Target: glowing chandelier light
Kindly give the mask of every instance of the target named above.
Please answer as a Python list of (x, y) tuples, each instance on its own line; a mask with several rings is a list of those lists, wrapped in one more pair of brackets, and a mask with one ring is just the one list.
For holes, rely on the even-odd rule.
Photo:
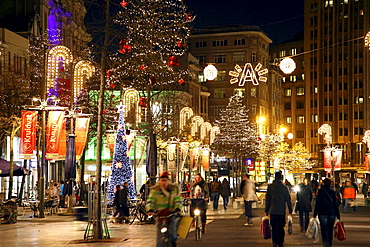
[(259, 82), (266, 82), (268, 77), (264, 76), (268, 73), (268, 68), (262, 69), (262, 64), (258, 63), (254, 69), (251, 63), (245, 63), (243, 70), (238, 64), (236, 65), (235, 66), (234, 71), (230, 71), (229, 74), (232, 78), (230, 79), (230, 83), (233, 84), (239, 82), (239, 86), (243, 87), (244, 86), (246, 82), (250, 82), (254, 85), (259, 85)]
[(279, 66), (281, 71), (285, 74), (291, 74), (296, 68), (296, 64), (294, 60), (291, 58), (287, 57), (285, 58), (280, 62)]
[(212, 66), (211, 64), (206, 66), (203, 72), (204, 72), (204, 75), (206, 79), (211, 81), (215, 79), (217, 76), (218, 72), (217, 68), (213, 65)]

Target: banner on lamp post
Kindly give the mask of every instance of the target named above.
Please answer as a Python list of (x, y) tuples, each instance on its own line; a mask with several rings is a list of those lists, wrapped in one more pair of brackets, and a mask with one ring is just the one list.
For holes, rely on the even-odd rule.
[[(64, 151), (64, 155), (65, 157), (66, 143), (66, 136), (62, 137), (63, 133), (63, 131), (65, 134), (65, 125), (64, 112), (62, 111), (50, 111), (49, 114), (46, 132), (46, 158), (51, 159), (60, 159), (59, 155), (63, 155), (63, 147), (59, 147), (64, 145)], [(62, 143), (64, 138), (64, 144)], [(64, 127), (64, 131), (63, 130), (63, 125)]]
[[(83, 151), (85, 148), (87, 140), (87, 134), (88, 134), (90, 118), (82, 117), (78, 117), (77, 119), (76, 117), (75, 133), (76, 157), (76, 161), (77, 161), (81, 158)], [(108, 146), (108, 142), (107, 140), (107, 144)], [(114, 148), (114, 144), (113, 142), (113, 146)]]
[(370, 156), (369, 154), (368, 154), (364, 156), (364, 163), (365, 171), (369, 171)]
[(39, 114), (35, 111), (22, 111), (22, 117), (20, 133), (20, 154), (21, 158), (26, 159), (31, 159), (34, 157), (33, 152), (36, 148), (36, 130), (37, 116)]
[(339, 170), (341, 169), (342, 157), (342, 151), (340, 150), (336, 150), (333, 152), (334, 156), (333, 158), (334, 164), (334, 170)]
[(169, 171), (173, 171), (176, 170), (176, 144), (170, 143), (172, 144), (168, 144), (167, 151), (167, 168)]
[(202, 158), (201, 160), (203, 169), (205, 170), (209, 170), (210, 163), (209, 162), (210, 157), (210, 153), (209, 149), (206, 149), (202, 150)]
[(197, 168), (198, 166), (199, 151), (199, 147), (197, 147), (193, 148), (190, 152), (190, 169), (192, 170)]
[(325, 171), (330, 172), (332, 170), (332, 166), (331, 162), (332, 160), (331, 151), (325, 150), (323, 151), (324, 155), (324, 169)]
[(187, 142), (180, 142), (180, 169), (181, 171), (184, 167), (184, 165), (186, 161), (188, 153), (189, 147), (189, 143)]

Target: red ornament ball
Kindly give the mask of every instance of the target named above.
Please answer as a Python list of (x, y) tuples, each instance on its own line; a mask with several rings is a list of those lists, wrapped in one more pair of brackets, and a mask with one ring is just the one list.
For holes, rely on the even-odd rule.
[(182, 77), (178, 82), (179, 84), (183, 86), (184, 84), (185, 86), (186, 82)]
[(125, 1), (121, 1), (123, 2), (120, 2), (120, 4), (122, 7), (126, 7), (129, 3)]

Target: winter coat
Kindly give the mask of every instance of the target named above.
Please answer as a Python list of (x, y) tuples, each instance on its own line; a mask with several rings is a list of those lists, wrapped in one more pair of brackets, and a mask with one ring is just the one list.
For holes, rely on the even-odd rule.
[(362, 191), (363, 195), (367, 197), (368, 195), (368, 187), (369, 187), (365, 182), (362, 187)]
[(312, 210), (311, 204), (312, 198), (312, 190), (310, 186), (308, 185), (301, 184), (300, 186), (299, 184), (299, 190), (297, 193), (296, 197), (298, 202), (296, 208), (297, 206), (296, 210), (303, 212), (311, 212)]
[(356, 188), (352, 186), (345, 186), (343, 192), (343, 199), (356, 199)]
[(179, 187), (175, 184), (170, 183), (167, 190), (164, 190), (158, 182), (157, 184), (150, 188), (150, 193), (147, 199), (147, 201), (146, 208), (148, 212), (155, 212), (168, 208), (170, 212), (175, 212), (176, 210), (181, 211), (182, 207), (182, 201), (181, 199)]
[(209, 189), (207, 183), (203, 180), (202, 180), (198, 183), (192, 183), (194, 184), (190, 187), (191, 197), (192, 198), (198, 198), (195, 196), (198, 192), (195, 190), (200, 189), (201, 197), (201, 199), (208, 199), (209, 197)]
[(225, 197), (229, 197), (231, 194), (231, 190), (228, 182), (223, 182), (221, 183), (220, 192), (221, 196)]
[(257, 195), (256, 194), (255, 181), (251, 179), (246, 179), (242, 181), (241, 186), (241, 193), (245, 201), (258, 201)]
[(211, 193), (220, 193), (220, 189), (221, 183), (218, 181), (213, 181), (210, 186)]
[(330, 189), (330, 186), (325, 185), (327, 186), (322, 186), (322, 187), (318, 192), (316, 199), (314, 214), (313, 216), (315, 217), (318, 215), (336, 215), (339, 220), (340, 218), (339, 209), (336, 198), (334, 190)]
[(124, 187), (124, 188), (117, 190), (115, 196), (116, 194), (114, 201), (115, 205), (118, 207), (121, 205), (127, 206), (128, 202), (128, 189)]
[(268, 214), (281, 215), (285, 215), (286, 213), (286, 206), (288, 206), (288, 210), (291, 215), (292, 211), (292, 208), (291, 197), (287, 187), (283, 184), (281, 180), (274, 180), (272, 184), (269, 185), (267, 191), (266, 195), (266, 199), (265, 212)]

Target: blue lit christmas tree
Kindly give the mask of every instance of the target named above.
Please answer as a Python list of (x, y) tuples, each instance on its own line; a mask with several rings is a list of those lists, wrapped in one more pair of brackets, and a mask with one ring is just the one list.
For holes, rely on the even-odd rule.
[(109, 183), (108, 192), (108, 197), (113, 199), (114, 195), (114, 189), (118, 183), (122, 186), (125, 181), (129, 182), (128, 193), (130, 198), (134, 199), (136, 196), (135, 188), (132, 179), (133, 173), (130, 164), (130, 160), (127, 154), (128, 152), (128, 147), (126, 137), (126, 132), (124, 122), (124, 106), (121, 104), (117, 106), (119, 115), (116, 140), (113, 158), (112, 171)]

